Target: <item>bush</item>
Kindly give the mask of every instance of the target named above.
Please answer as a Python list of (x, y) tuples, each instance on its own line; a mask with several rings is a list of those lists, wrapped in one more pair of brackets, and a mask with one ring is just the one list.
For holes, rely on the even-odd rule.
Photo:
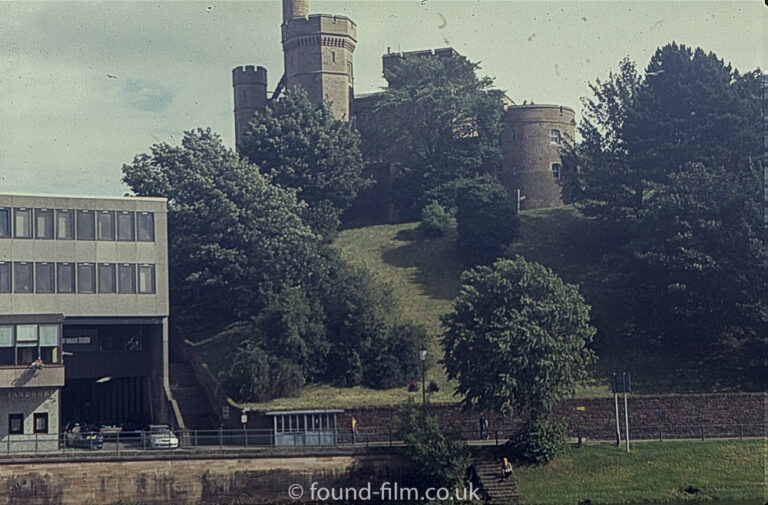
[(271, 397), (280, 397), (295, 396), (300, 388), (305, 384), (305, 378), (300, 367), (295, 363), (286, 359), (281, 360), (274, 360), (271, 367), (270, 373), (271, 377), (270, 390)]
[(510, 438), (509, 445), (514, 454), (517, 458), (533, 464), (543, 464), (552, 460), (565, 447), (566, 433), (566, 427), (564, 423), (551, 422), (544, 420), (532, 420), (527, 423)]
[(258, 402), (270, 399), (270, 357), (259, 347), (248, 343), (238, 349), (230, 368), (222, 378), (222, 386), (235, 401), (241, 402), (254, 401)]
[(404, 454), (409, 464), (414, 481), (424, 486), (451, 488), (461, 484), (472, 461), (468, 447), (462, 438), (460, 430), (450, 427), (446, 429), (439, 426), (436, 416), (410, 403), (400, 411), (400, 426), (399, 435), (405, 443)]
[(421, 222), (418, 229), (426, 237), (438, 238), (444, 236), (448, 231), (456, 226), (456, 221), (449, 211), (434, 199), (422, 209), (421, 216)]

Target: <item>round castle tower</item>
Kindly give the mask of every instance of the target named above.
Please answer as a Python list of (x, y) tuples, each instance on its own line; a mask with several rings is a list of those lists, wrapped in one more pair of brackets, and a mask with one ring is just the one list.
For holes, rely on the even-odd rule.
[(312, 104), (325, 100), (332, 102), (331, 109), (336, 118), (350, 120), (354, 95), (353, 86), (353, 62), (352, 57), (356, 44), (356, 24), (346, 17), (321, 14), (308, 15), (308, 0), (283, 0), (283, 9), (282, 42), (284, 55), (285, 87), (289, 90), (296, 87), (303, 88)]
[(550, 105), (521, 105), (508, 108), (504, 117), (504, 126), (501, 141), (503, 152), (503, 165), (500, 182), (514, 195), (519, 188), (520, 194), (520, 209), (549, 207), (562, 205), (560, 177), (562, 166), (558, 149), (566, 144), (572, 144), (575, 137), (575, 114), (573, 109), (564, 106)]
[(251, 64), (243, 67), (235, 67), (232, 72), (234, 95), (235, 136), (237, 148), (241, 145), (242, 138), (256, 111), (263, 111), (266, 105), (267, 97), (267, 72), (265, 68), (260, 66), (255, 68)]

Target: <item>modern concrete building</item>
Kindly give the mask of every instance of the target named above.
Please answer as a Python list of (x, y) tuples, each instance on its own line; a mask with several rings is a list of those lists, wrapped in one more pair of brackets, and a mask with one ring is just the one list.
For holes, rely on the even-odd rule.
[(34, 442), (56, 445), (55, 437), (40, 437), (59, 433), (69, 422), (104, 424), (140, 424), (154, 422), (177, 424), (178, 418), (168, 383), (168, 270), (165, 198), (102, 198), (0, 194), (0, 450), (21, 451)]

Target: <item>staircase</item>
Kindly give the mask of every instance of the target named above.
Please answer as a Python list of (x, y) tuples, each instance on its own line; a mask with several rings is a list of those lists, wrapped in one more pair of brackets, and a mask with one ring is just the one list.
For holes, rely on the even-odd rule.
[(211, 411), (211, 407), (203, 389), (199, 384), (189, 362), (170, 362), (170, 374), (171, 390), (178, 405), (186, 428), (192, 430), (207, 430), (216, 428), (213, 421), (214, 417)]
[(490, 458), (485, 455), (476, 459), (474, 466), (475, 473), (477, 476), (486, 503), (492, 505), (505, 505), (516, 503), (518, 499), (516, 491), (515, 476), (514, 474), (510, 477), (502, 481), (500, 476), (501, 462), (500, 460)]

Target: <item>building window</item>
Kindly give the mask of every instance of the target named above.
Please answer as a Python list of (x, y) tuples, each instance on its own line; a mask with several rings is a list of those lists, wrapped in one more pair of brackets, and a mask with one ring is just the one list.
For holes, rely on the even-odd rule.
[(78, 293), (95, 293), (95, 265), (91, 263), (78, 263), (77, 268), (77, 279)]
[(32, 293), (33, 281), (33, 264), (26, 262), (14, 262), (14, 271), (13, 275), (14, 281), (14, 293)]
[(43, 262), (35, 263), (35, 293), (54, 293), (54, 263)]
[(57, 263), (57, 283), (58, 293), (75, 293), (75, 265), (72, 263)]
[(14, 238), (32, 238), (32, 213), (31, 209), (19, 208), (14, 208)]
[(115, 264), (98, 264), (98, 277), (99, 293), (116, 293), (115, 284)]
[(134, 241), (135, 230), (134, 223), (134, 212), (119, 212), (117, 215), (117, 237), (118, 241)]
[(15, 357), (13, 333), (14, 325), (0, 325), (0, 366), (10, 366), (15, 365)]
[(39, 324), (39, 331), (40, 356), (44, 363), (59, 364), (60, 325), (56, 324)]
[(94, 212), (90, 210), (77, 210), (77, 240), (95, 240)]
[(560, 180), (561, 176), (561, 165), (559, 164), (552, 164), (552, 170), (553, 178), (556, 180)]
[(0, 262), (0, 293), (11, 293), (11, 262)]
[(35, 209), (35, 237), (39, 239), (53, 239), (54, 235), (53, 230), (54, 230), (53, 213), (53, 209)]
[(155, 293), (155, 270), (154, 265), (143, 264), (138, 266), (138, 292), (142, 294), (151, 294)]
[(552, 144), (560, 144), (561, 140), (561, 135), (560, 131), (556, 129), (552, 129), (550, 132), (550, 140)]
[(23, 425), (24, 418), (23, 414), (9, 414), (8, 423), (8, 434), (24, 434)]
[(118, 268), (118, 293), (127, 293), (132, 294), (136, 292), (136, 267), (132, 264), (121, 264)]
[(35, 324), (16, 325), (16, 338), (17, 364), (31, 364), (38, 357), (38, 326)]
[(48, 413), (36, 413), (33, 415), (34, 423), (34, 433), (38, 434), (39, 433), (48, 433)]
[(11, 228), (10, 224), (11, 222), (10, 217), (11, 213), (9, 208), (0, 208), (0, 238), (7, 238), (11, 237)]
[(97, 222), (98, 240), (115, 240), (115, 216), (113, 211), (102, 211), (98, 213)]
[(137, 214), (138, 241), (148, 241), (150, 242), (154, 241), (154, 214), (150, 212), (141, 212)]
[(56, 210), (56, 239), (69, 240), (74, 239), (74, 216), (72, 210)]

